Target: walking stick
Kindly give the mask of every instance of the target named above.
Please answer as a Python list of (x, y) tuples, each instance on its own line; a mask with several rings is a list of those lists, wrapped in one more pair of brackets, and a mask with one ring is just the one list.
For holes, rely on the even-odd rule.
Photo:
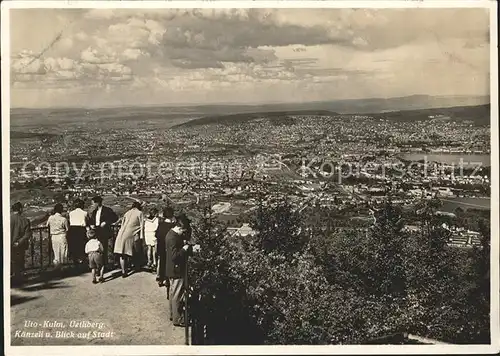
[(188, 308), (188, 299), (189, 287), (188, 272), (189, 258), (189, 254), (186, 258), (185, 272), (184, 279), (184, 285), (185, 291), (184, 289), (185, 299), (184, 317), (185, 329), (185, 345), (189, 345), (189, 329)]

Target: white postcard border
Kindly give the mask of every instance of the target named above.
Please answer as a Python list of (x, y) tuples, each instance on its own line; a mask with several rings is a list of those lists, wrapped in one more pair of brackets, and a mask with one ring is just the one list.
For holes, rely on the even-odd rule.
[(469, 354), (498, 353), (500, 349), (500, 323), (499, 292), (499, 204), (499, 147), (498, 100), (497, 5), (496, 1), (452, 1), (448, 0), (386, 1), (223, 1), (5, 1), (1, 2), (2, 56), (2, 193), (4, 252), (4, 261), (10, 261), (10, 223), (9, 219), (10, 205), (10, 146), (9, 142), (10, 122), (10, 66), (9, 9), (46, 8), (97, 8), (101, 9), (168, 8), (359, 8), (484, 8), (490, 9), (490, 79), (491, 117), (491, 158), (492, 166), (491, 189), (491, 233), (491, 345), (387, 345), (297, 346), (104, 346), (11, 346), (10, 323), (10, 263), (4, 263), (4, 338), (6, 355), (25, 355), (29, 353), (44, 355), (65, 355), (69, 353), (87, 355), (158, 355), (171, 354), (176, 355), (199, 354), (219, 355), (234, 354), (252, 354), (257, 355), (273, 353), (292, 354), (421, 354), (429, 353), (442, 354), (452, 353)]

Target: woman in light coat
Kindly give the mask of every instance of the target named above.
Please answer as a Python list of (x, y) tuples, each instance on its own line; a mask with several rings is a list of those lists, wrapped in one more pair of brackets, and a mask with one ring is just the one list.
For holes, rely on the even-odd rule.
[(133, 256), (134, 242), (140, 239), (143, 239), (143, 232), (144, 220), (142, 211), (140, 209), (142, 205), (138, 202), (134, 202), (131, 209), (126, 212), (123, 217), (121, 222), (121, 226), (116, 238), (114, 249), (114, 253), (120, 256), (120, 264), (123, 278), (127, 277), (127, 268), (128, 260)]

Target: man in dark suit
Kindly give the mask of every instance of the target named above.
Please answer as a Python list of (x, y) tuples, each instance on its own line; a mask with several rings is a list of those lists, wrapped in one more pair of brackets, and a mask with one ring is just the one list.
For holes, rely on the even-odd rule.
[(16, 283), (21, 281), (25, 262), (25, 252), (29, 245), (29, 242), (32, 236), (30, 222), (26, 217), (22, 216), (23, 210), (22, 203), (18, 202), (12, 206), (11, 223), (11, 266), (12, 282)]
[(166, 236), (171, 229), (175, 226), (174, 211), (171, 207), (165, 207), (163, 210), (163, 221), (160, 221), (157, 230), (155, 234), (156, 238), (156, 249), (158, 257), (157, 272), (156, 279), (160, 287), (166, 284), (168, 288), (168, 280), (165, 274), (166, 265), (165, 267), (166, 257)]
[(103, 200), (101, 196), (96, 196), (92, 199), (93, 205), (93, 209), (90, 218), (90, 222), (91, 228), (95, 228), (97, 239), (102, 243), (104, 250), (103, 252), (105, 261), (104, 262), (106, 266), (109, 262), (108, 252), (109, 246), (109, 241), (113, 236), (113, 231), (112, 224), (118, 221), (118, 217), (114, 211), (110, 208), (102, 205)]
[(187, 258), (189, 251), (189, 245), (185, 244), (185, 240), (189, 240), (190, 228), (190, 222), (186, 215), (180, 215), (176, 220), (176, 224), (167, 234), (165, 240), (166, 253), (165, 274), (169, 281), (169, 292), (170, 318), (175, 326), (185, 327), (185, 323), (183, 310), (184, 310), (185, 287), (184, 282), (184, 276), (186, 269)]

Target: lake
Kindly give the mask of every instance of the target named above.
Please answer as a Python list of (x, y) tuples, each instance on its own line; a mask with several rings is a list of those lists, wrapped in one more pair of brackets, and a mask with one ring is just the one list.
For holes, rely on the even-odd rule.
[(463, 167), (477, 167), (480, 163), (482, 167), (491, 166), (491, 156), (488, 154), (439, 154), (431, 153), (427, 154), (423, 153), (409, 153), (407, 154), (402, 154), (400, 157), (403, 159), (411, 161), (427, 160), (429, 162), (435, 162), (447, 164), (451, 164), (453, 163), (456, 167), (460, 167), (460, 160), (463, 159)]
[(443, 204), (442, 208), (440, 210), (447, 212), (453, 212), (457, 207), (461, 207), (462, 209), (466, 210), (470, 208), (475, 209), (481, 209), (490, 210), (491, 206), (491, 198), (473, 198), (467, 197), (465, 198), (440, 198)]

